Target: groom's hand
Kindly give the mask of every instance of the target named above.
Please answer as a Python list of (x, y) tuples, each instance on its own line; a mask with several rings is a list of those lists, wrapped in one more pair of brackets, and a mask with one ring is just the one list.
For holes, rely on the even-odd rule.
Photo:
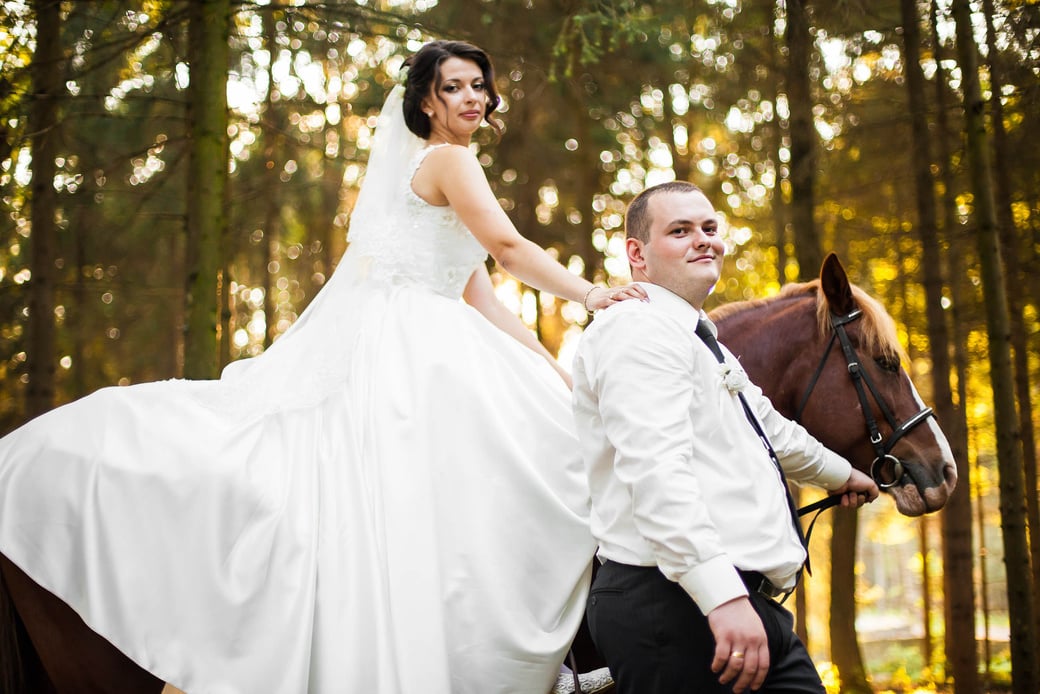
[(832, 491), (830, 495), (842, 495), (841, 507), (846, 508), (857, 508), (866, 503), (872, 503), (879, 496), (879, 489), (873, 479), (858, 470), (853, 469), (848, 480), (841, 488)]
[(718, 606), (707, 615), (709, 625), (716, 641), (715, 655), (711, 667), (712, 671), (720, 674), (719, 681), (723, 684), (733, 683), (733, 691), (738, 693), (749, 689), (756, 690), (761, 687), (768, 672), (770, 662), (766, 633), (760, 618), (747, 597), (741, 597)]

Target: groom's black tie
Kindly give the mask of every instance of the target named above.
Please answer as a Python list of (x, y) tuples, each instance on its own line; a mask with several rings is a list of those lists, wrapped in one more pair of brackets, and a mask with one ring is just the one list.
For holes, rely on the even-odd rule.
[[(773, 448), (761, 425), (751, 409), (743, 393), (738, 391), (738, 395), (746, 416), (766, 450), (769, 456), (779, 473), (785, 492), (792, 521), (799, 539), (808, 552), (806, 540), (799, 520), (795, 504), (790, 492), (783, 469)], [(724, 356), (715, 337), (706, 321), (699, 320), (695, 331), (697, 335), (709, 348), (720, 363), (726, 362)]]

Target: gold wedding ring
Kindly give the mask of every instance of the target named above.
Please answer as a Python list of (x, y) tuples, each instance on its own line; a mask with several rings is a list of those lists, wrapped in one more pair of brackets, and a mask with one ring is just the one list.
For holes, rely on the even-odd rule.
[(730, 655), (731, 658), (744, 658), (744, 652), (742, 651), (733, 651)]

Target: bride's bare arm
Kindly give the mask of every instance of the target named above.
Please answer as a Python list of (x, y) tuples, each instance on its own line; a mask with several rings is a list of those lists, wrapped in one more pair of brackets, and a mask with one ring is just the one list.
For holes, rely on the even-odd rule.
[(478, 311), (494, 325), (546, 359), (561, 376), (569, 388), (572, 386), (571, 377), (559, 364), (516, 315), (507, 309), (496, 297), (492, 283), (485, 267), (481, 266), (471, 276), (465, 288), (463, 295), (464, 300)]
[(644, 290), (636, 285), (618, 288), (595, 288), (586, 280), (571, 273), (536, 244), (523, 237), (516, 229), (495, 198), (480, 164), (469, 150), (460, 146), (445, 146), (432, 151), (424, 161), (412, 182), (415, 192), (432, 204), (449, 204), (478, 240), (505, 270), (527, 284), (565, 299), (586, 303), (586, 308), (599, 309), (621, 300), (646, 297)]

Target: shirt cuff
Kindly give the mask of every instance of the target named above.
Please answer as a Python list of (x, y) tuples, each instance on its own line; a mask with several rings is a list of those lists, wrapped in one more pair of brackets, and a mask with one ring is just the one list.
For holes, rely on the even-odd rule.
[(851, 465), (845, 458), (825, 448), (824, 457), (824, 466), (820, 472), (813, 481), (813, 483), (829, 491), (842, 487), (849, 479), (852, 469)]
[(705, 616), (719, 605), (740, 597), (748, 595), (748, 591), (735, 568), (726, 555), (720, 555), (700, 564), (681, 576), (677, 582), (688, 593)]

